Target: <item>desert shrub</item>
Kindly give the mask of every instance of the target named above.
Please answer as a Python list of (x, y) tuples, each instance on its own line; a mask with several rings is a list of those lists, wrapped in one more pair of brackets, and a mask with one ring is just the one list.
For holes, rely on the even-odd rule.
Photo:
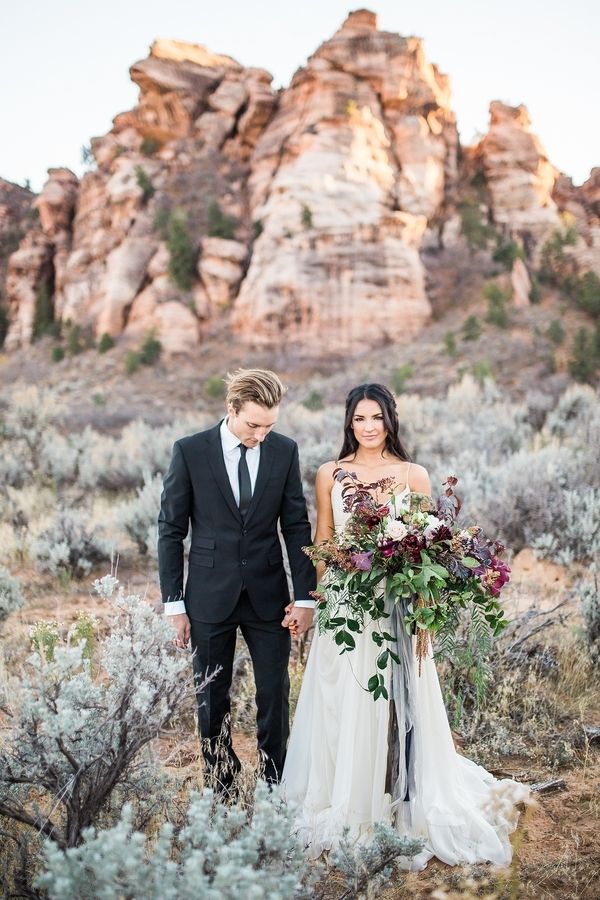
[(141, 364), (139, 351), (131, 349), (127, 352), (125, 359), (125, 369), (128, 375), (132, 375), (139, 369)]
[(565, 338), (565, 332), (563, 324), (560, 320), (553, 320), (549, 325), (546, 331), (548, 338), (557, 346), (561, 345)]
[(98, 351), (100, 354), (104, 354), (114, 347), (115, 342), (111, 335), (106, 332), (104, 332), (101, 336), (100, 340), (98, 344)]
[(118, 825), (104, 831), (88, 829), (83, 845), (64, 852), (49, 842), (46, 848), (46, 871), (36, 882), (52, 898), (71, 896), (85, 898), (129, 896), (160, 900), (167, 896), (174, 897), (220, 898), (234, 900), (240, 897), (271, 898), (282, 900), (296, 896), (312, 882), (310, 867), (299, 840), (292, 835), (293, 813), (275, 794), (269, 795), (267, 787), (261, 784), (257, 787), (252, 815), (239, 806), (215, 808), (211, 792), (195, 793), (191, 796), (185, 825), (176, 832), (171, 824), (165, 824), (152, 842), (133, 828), (131, 809), (126, 807)]
[(149, 157), (153, 156), (157, 153), (161, 146), (160, 140), (153, 138), (149, 137), (145, 137), (141, 143), (140, 150), (142, 154)]
[[(32, 653), (21, 677), (12, 680), (9, 691), (11, 715), (6, 723), (0, 755), (0, 815), (42, 833), (61, 850), (81, 844), (85, 829), (116, 817), (110, 805), (111, 796), (119, 791), (129, 798), (142, 825), (150, 818), (158, 800), (149, 792), (156, 767), (151, 756), (141, 752), (169, 725), (193, 689), (189, 675), (189, 658), (173, 652), (173, 627), (138, 596), (126, 596), (120, 589), (112, 603), (111, 634), (100, 642), (97, 653), (98, 674), (94, 678), (89, 660), (84, 657), (85, 641), (78, 644), (58, 641), (51, 660), (44, 654)], [(106, 596), (114, 593), (116, 579), (109, 576), (96, 583)]]
[(449, 331), (444, 334), (444, 348), (446, 353), (451, 357), (456, 356), (457, 352), (457, 347), (455, 335), (453, 332)]
[(136, 181), (142, 192), (142, 202), (145, 206), (154, 195), (155, 189), (150, 178), (145, 170), (142, 166), (138, 165), (135, 167)]
[(56, 576), (81, 578), (90, 572), (94, 564), (105, 561), (110, 554), (110, 549), (106, 541), (95, 528), (90, 526), (86, 515), (82, 511), (62, 509), (57, 512), (52, 523), (34, 540), (32, 550), (36, 565), (39, 570)]
[(223, 212), (218, 202), (214, 199), (209, 205), (207, 210), (208, 228), (208, 236), (231, 240), (235, 240), (235, 228), (236, 224), (234, 219)]
[(49, 332), (52, 326), (54, 317), (54, 309), (52, 293), (48, 281), (45, 279), (38, 284), (36, 291), (33, 326), (32, 331), (32, 340), (35, 341), (42, 337)]
[(594, 380), (600, 361), (595, 353), (594, 338), (593, 333), (586, 328), (581, 327), (576, 332), (572, 342), (571, 351), (568, 361), (568, 368), (569, 372), (577, 381), (590, 383)]
[(169, 275), (173, 282), (183, 291), (190, 291), (195, 277), (196, 257), (197, 253), (190, 234), (186, 214), (181, 210), (176, 210), (169, 214), (166, 242), (170, 256), (168, 268)]
[(486, 321), (499, 327), (505, 328), (510, 325), (510, 318), (506, 306), (507, 301), (511, 298), (511, 291), (503, 289), (496, 283), (490, 282), (484, 286), (484, 295), (488, 301), (488, 308), (486, 316)]
[(481, 326), (479, 320), (475, 314), (470, 314), (463, 324), (462, 331), (463, 340), (469, 340), (469, 341), (478, 339), (481, 334)]
[(578, 281), (574, 291), (574, 299), (578, 307), (596, 318), (600, 315), (600, 277), (593, 271), (590, 270), (583, 273)]
[(304, 407), (309, 410), (316, 411), (323, 409), (324, 405), (322, 395), (318, 391), (313, 389), (309, 393), (302, 402)]
[(393, 370), (391, 377), (391, 386), (394, 393), (399, 394), (405, 390), (406, 382), (413, 376), (414, 372), (412, 365), (408, 362)]
[(600, 587), (595, 568), (592, 572), (592, 579), (579, 584), (579, 594), (585, 630), (584, 635), (592, 660), (595, 664), (600, 665)]
[(529, 299), (530, 303), (535, 305), (539, 303), (541, 300), (542, 295), (539, 277), (534, 273), (530, 273), (530, 279), (531, 285), (529, 293)]
[(148, 332), (145, 336), (139, 351), (141, 364), (146, 365), (152, 365), (159, 360), (162, 350), (162, 345), (153, 332)]
[(331, 853), (331, 863), (344, 878), (346, 891), (341, 897), (378, 897), (382, 889), (393, 879), (395, 887), (401, 884), (400, 868), (423, 850), (424, 842), (400, 836), (394, 828), (383, 822), (375, 823), (372, 841), (362, 845), (350, 840), (347, 835)]
[(65, 352), (62, 346), (58, 345), (54, 345), (52, 349), (51, 354), (51, 358), (53, 362), (57, 363), (62, 361), (65, 356)]
[(313, 227), (313, 214), (309, 206), (305, 204), (302, 204), (301, 211), (301, 224), (304, 229), (308, 230)]
[(577, 264), (574, 258), (565, 253), (565, 247), (574, 245), (577, 240), (577, 234), (574, 228), (570, 226), (562, 230), (556, 230), (544, 244), (541, 252), (539, 276), (540, 281), (552, 284), (561, 289), (569, 289), (574, 283), (577, 277)]
[(221, 399), (225, 397), (226, 393), (226, 388), (224, 380), (221, 376), (211, 376), (205, 381), (204, 390), (207, 396), (212, 399)]
[(23, 606), (24, 601), (21, 590), (21, 585), (20, 580), (10, 574), (10, 573), (4, 566), (0, 566), (0, 622), (18, 609)]
[(472, 366), (471, 370), (474, 378), (481, 384), (485, 383), (485, 380), (493, 377), (493, 371), (490, 363), (486, 358), (475, 362)]
[(54, 652), (61, 639), (58, 623), (54, 621), (40, 621), (31, 627), (29, 634), (32, 650), (40, 656), (44, 661), (49, 662), (54, 661)]
[(61, 410), (60, 405), (51, 391), (31, 386), (15, 390), (9, 400), (0, 436), (6, 443), (6, 452), (0, 455), (0, 484), (7, 483), (17, 487), (30, 481), (39, 476), (43, 449), (49, 437), (53, 432), (52, 423)]
[(6, 309), (2, 304), (2, 296), (0, 293), (0, 348), (2, 348), (4, 344), (6, 336), (8, 332), (8, 314)]
[(459, 214), (461, 222), (461, 230), (471, 249), (484, 249), (488, 246), (488, 242), (495, 237), (495, 230), (485, 221), (478, 201), (465, 201), (459, 205)]
[(84, 345), (84, 340), (82, 328), (79, 324), (72, 324), (69, 328), (67, 334), (67, 345), (68, 351), (71, 356), (77, 355), (83, 352), (85, 348)]
[(145, 472), (143, 486), (139, 488), (135, 497), (123, 504), (119, 509), (117, 517), (118, 523), (136, 544), (138, 549), (141, 554), (149, 553), (156, 558), (157, 528), (157, 519), (160, 506), (160, 497), (162, 489), (162, 477), (160, 473), (153, 476)]
[(499, 263), (509, 271), (511, 270), (516, 259), (524, 259), (524, 253), (523, 248), (514, 240), (501, 240), (492, 257), (494, 261)]
[(264, 225), (261, 219), (253, 220), (252, 227), (252, 239), (257, 240), (264, 231)]

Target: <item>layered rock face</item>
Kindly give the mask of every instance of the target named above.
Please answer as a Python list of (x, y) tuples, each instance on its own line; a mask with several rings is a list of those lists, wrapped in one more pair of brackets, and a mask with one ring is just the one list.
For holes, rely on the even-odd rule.
[(532, 131), (528, 112), (524, 106), (511, 107), (499, 102), (493, 102), (490, 107), (490, 127), (479, 147), (483, 168), (492, 199), (494, 220), (514, 234), (529, 235), (538, 243), (549, 235), (560, 223), (557, 207), (551, 195), (559, 172), (550, 162), (540, 141)]
[(338, 33), (314, 54), (282, 97), (277, 112), (256, 145), (250, 181), (250, 205), (253, 218), (261, 223), (263, 231), (254, 245), (249, 269), (234, 307), (233, 320), (239, 334), (252, 334), (252, 340), (270, 343), (283, 339), (327, 345), (335, 350), (405, 339), (419, 331), (431, 316), (419, 248), (427, 224), (442, 208), (447, 179), (455, 179), (457, 132), (450, 106), (447, 80), (425, 61), (420, 41), (377, 31), (375, 16), (364, 11), (350, 15)]
[[(55, 318), (137, 342), (151, 329), (170, 352), (188, 352), (223, 328), (238, 341), (259, 347), (296, 346), (316, 355), (409, 340), (430, 320), (432, 303), (447, 309), (459, 258), (468, 263), (469, 248), (461, 232), (459, 209), (467, 168), (486, 182), (482, 214), (498, 231), (523, 243), (533, 261), (547, 236), (561, 225), (560, 212), (567, 209), (575, 218), (581, 238), (574, 250), (582, 266), (600, 268), (600, 169), (579, 189), (554, 170), (532, 129), (525, 108), (492, 103), (490, 130), (477, 147), (460, 149), (448, 79), (426, 60), (420, 39), (379, 31), (375, 14), (362, 9), (350, 15), (336, 34), (316, 51), (284, 91), (273, 92), (269, 73), (185, 42), (158, 40), (147, 58), (131, 66), (131, 77), (140, 89), (138, 106), (117, 116), (108, 135), (90, 141), (94, 167), (80, 181), (67, 169), (53, 169), (35, 204), (38, 216), (6, 264), (5, 304), (9, 315), (8, 349), (31, 341), (40, 289), (51, 291)], [(522, 262), (513, 273), (514, 296), (527, 303), (529, 274)], [(6, 218), (0, 181), (0, 236)], [(31, 194), (20, 201), (31, 206)]]

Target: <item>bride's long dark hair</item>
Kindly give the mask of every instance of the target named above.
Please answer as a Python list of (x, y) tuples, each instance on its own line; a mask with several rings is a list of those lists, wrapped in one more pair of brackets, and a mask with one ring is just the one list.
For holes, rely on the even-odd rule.
[(352, 388), (346, 398), (343, 445), (338, 457), (340, 460), (352, 455), (355, 455), (359, 445), (353, 430), (352, 423), (356, 408), (359, 402), (364, 399), (375, 401), (381, 408), (386, 435), (385, 442), (385, 449), (394, 456), (405, 461), (410, 461), (410, 456), (399, 435), (399, 424), (395, 400), (391, 392), (386, 386), (376, 383), (365, 383)]

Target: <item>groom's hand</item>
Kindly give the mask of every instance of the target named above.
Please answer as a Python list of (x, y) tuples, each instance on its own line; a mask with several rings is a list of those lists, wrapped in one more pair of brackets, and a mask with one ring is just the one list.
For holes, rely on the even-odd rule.
[(171, 623), (176, 633), (174, 641), (176, 647), (186, 647), (190, 640), (191, 628), (190, 622), (188, 617), (185, 613), (177, 615), (173, 615), (169, 617)]
[(290, 603), (285, 609), (286, 613), (281, 625), (288, 628), (293, 636), (298, 639), (309, 630), (313, 623), (314, 615), (314, 608), (304, 607), (297, 607)]

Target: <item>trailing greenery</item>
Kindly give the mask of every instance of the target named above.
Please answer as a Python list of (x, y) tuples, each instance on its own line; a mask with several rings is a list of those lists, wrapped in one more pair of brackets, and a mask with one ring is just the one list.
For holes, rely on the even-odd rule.
[(231, 240), (235, 240), (235, 231), (236, 223), (234, 219), (223, 212), (218, 202), (214, 199), (209, 205), (207, 213), (208, 219), (208, 236)]

